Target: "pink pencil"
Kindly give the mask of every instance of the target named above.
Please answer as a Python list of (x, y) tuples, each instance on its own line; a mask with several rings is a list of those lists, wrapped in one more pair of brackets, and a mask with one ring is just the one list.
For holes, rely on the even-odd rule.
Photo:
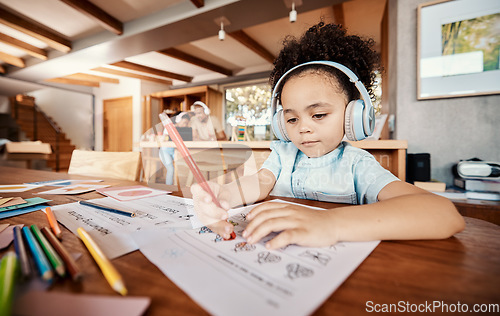
[[(175, 144), (177, 148), (180, 152), (183, 158), (193, 174), (196, 181), (212, 198), (212, 200), (218, 207), (222, 207), (207, 182), (193, 158), (180, 135), (177, 130), (170, 118), (164, 113), (160, 113), (159, 116), (164, 126), (167, 131), (169, 136)], [(236, 233), (232, 232), (231, 239), (235, 238), (235, 234)]]

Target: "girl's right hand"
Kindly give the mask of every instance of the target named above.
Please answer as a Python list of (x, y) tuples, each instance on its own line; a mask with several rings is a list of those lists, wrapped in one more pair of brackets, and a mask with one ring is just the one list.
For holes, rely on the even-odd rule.
[(201, 222), (213, 231), (221, 236), (225, 239), (229, 239), (230, 235), (233, 231), (233, 225), (227, 222), (228, 216), (227, 212), (230, 207), (228, 202), (230, 193), (217, 183), (211, 182), (207, 182), (216, 197), (217, 197), (221, 207), (218, 207), (212, 200), (211, 195), (204, 190), (198, 183), (191, 186), (191, 192), (193, 196), (195, 214)]

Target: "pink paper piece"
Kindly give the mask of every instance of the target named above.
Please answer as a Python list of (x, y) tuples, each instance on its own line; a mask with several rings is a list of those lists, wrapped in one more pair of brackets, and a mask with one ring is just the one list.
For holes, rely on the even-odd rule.
[(67, 315), (76, 316), (107, 316), (111, 315), (130, 316), (136, 316), (143, 315), (149, 306), (151, 301), (150, 297), (135, 297), (127, 296), (128, 297), (96, 295), (75, 294), (56, 292), (45, 292), (33, 291), (25, 294), (15, 300), (13, 306), (13, 315), (27, 316), (36, 315), (67, 316)]
[(151, 188), (144, 186), (140, 185), (136, 186), (113, 187), (95, 190), (102, 194), (115, 199), (119, 201), (126, 201), (140, 199), (159, 195), (171, 193), (170, 191), (159, 190)]
[(0, 233), (0, 250), (5, 248), (9, 246), (13, 240), (14, 239), (13, 232), (15, 226), (19, 226), (21, 229), (24, 225), (20, 224), (22, 225), (11, 225), (6, 228), (2, 231)]

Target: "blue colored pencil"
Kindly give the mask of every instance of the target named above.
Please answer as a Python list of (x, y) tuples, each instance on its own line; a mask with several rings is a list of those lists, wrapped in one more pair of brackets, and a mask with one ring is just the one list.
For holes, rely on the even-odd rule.
[(15, 251), (19, 260), (21, 273), (22, 277), (28, 279), (32, 274), (32, 270), (24, 241), (21, 230), (20, 226), (15, 226), (13, 231), (14, 239), (14, 243)]
[(38, 270), (39, 274), (43, 280), (51, 282), (53, 280), (54, 274), (52, 270), (51, 265), (46, 256), (43, 250), (36, 240), (34, 236), (29, 227), (23, 227), (22, 229), (23, 235), (26, 240), (31, 253), (34, 259), (35, 264)]

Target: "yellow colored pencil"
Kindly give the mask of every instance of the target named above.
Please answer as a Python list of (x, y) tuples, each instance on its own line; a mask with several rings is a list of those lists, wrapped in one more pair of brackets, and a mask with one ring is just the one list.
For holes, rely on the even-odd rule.
[(122, 277), (102, 251), (90, 236), (82, 227), (77, 228), (77, 232), (94, 259), (100, 268), (102, 272), (106, 279), (113, 289), (122, 295), (127, 295), (127, 290), (122, 279)]

